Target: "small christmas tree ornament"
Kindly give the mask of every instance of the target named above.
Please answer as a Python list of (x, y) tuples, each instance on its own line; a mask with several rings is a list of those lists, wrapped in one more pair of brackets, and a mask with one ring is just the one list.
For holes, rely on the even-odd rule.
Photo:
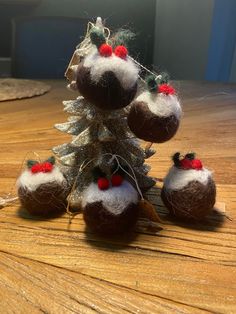
[(139, 200), (139, 196), (136, 190), (123, 176), (121, 171), (117, 171), (116, 173), (112, 174), (110, 178), (106, 177), (104, 173), (99, 170), (99, 168), (95, 168), (94, 182), (93, 182), (86, 188), (82, 194), (82, 206), (84, 219), (89, 229), (97, 233), (106, 235), (113, 234), (118, 234), (129, 231), (133, 228), (137, 221), (139, 213), (139, 208), (138, 204)]
[(174, 216), (187, 220), (201, 221), (211, 212), (215, 203), (216, 193), (216, 187), (210, 171), (204, 168), (200, 160), (195, 158), (195, 154), (193, 153), (186, 154), (184, 158), (180, 160), (180, 153), (176, 153), (173, 157), (174, 164), (165, 179), (161, 194), (161, 197), (165, 205)]
[(182, 112), (181, 107), (173, 87), (167, 83), (167, 79), (166, 75), (162, 74), (156, 77), (152, 75), (147, 78), (148, 90), (141, 93), (131, 105), (131, 108), (128, 117), (128, 124), (132, 132), (138, 137), (148, 142), (161, 143), (170, 140), (176, 133), (178, 129)]
[(40, 215), (44, 216), (55, 213), (60, 212), (65, 210), (66, 200), (68, 192), (68, 188), (66, 180), (63, 175), (59, 169), (55, 164), (55, 159), (56, 158), (52, 157), (47, 160), (41, 163), (33, 160), (28, 160), (27, 165), (28, 168), (21, 174), (17, 181), (18, 193), (19, 198), (23, 208), (25, 208), (30, 214), (35, 215)]
[(137, 91), (137, 87), (139, 68), (128, 56), (128, 51), (126, 47), (122, 45), (116, 46), (113, 52), (113, 47), (107, 44), (103, 29), (95, 27), (90, 33), (90, 37), (91, 41), (94, 45), (94, 49), (90, 52), (78, 66), (77, 70), (76, 81), (79, 92), (89, 101), (101, 109), (106, 110), (113, 110), (122, 108), (130, 104), (134, 98)]

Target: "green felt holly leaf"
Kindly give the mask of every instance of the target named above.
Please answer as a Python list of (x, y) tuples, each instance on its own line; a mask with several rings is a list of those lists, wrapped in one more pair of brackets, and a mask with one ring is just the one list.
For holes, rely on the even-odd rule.
[(27, 160), (27, 164), (26, 162), (28, 168), (30, 169), (33, 165), (40, 163), (39, 162), (35, 160)]
[(92, 43), (97, 46), (98, 49), (102, 44), (106, 43), (106, 40), (104, 35), (102, 31), (101, 30), (97, 28), (93, 28), (90, 33), (90, 38)]
[(106, 175), (102, 170), (101, 170), (99, 166), (97, 166), (92, 170), (92, 174), (93, 176), (94, 182), (97, 182), (98, 179), (102, 177), (104, 177), (105, 179)]
[(186, 154), (185, 157), (187, 159), (194, 160), (195, 159), (195, 155), (197, 155), (193, 152)]
[(148, 75), (145, 80), (148, 88), (150, 92), (153, 92), (157, 90), (157, 84), (158, 86), (157, 82), (156, 77), (155, 75)]
[(174, 163), (174, 164), (177, 168), (180, 164), (180, 152), (176, 152), (172, 157), (172, 159)]
[(52, 164), (53, 166), (55, 164), (55, 160), (56, 161), (54, 156), (52, 156), (46, 160), (48, 162)]
[(157, 84), (159, 85), (164, 84), (168, 84), (170, 79), (169, 74), (165, 72), (162, 72), (158, 75), (157, 80)]

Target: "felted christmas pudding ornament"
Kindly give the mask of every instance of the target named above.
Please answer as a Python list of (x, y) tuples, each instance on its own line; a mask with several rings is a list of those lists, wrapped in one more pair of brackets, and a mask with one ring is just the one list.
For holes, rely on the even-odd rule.
[(66, 198), (68, 193), (68, 189), (66, 180), (63, 175), (55, 164), (55, 160), (53, 156), (47, 160), (41, 163), (30, 159), (27, 163), (28, 168), (21, 174), (17, 181), (18, 195), (23, 208), (25, 208), (30, 214), (35, 215), (40, 215), (44, 216), (59, 212), (65, 211)]
[(160, 75), (156, 77), (152, 75), (147, 78), (148, 89), (139, 95), (132, 104), (128, 117), (128, 125), (132, 132), (139, 138), (149, 142), (160, 143), (170, 140), (176, 133), (178, 129), (182, 112), (181, 107), (174, 88), (169, 84), (166, 78), (164, 80), (164, 75)]
[(201, 221), (211, 212), (215, 203), (216, 195), (216, 187), (211, 173), (208, 169), (204, 168), (200, 160), (195, 158), (195, 153), (188, 153), (183, 159), (180, 159), (180, 153), (176, 153), (173, 157), (174, 164), (165, 179), (161, 194), (161, 197), (165, 205), (174, 216), (187, 220)]
[(125, 46), (121, 45), (114, 48), (107, 44), (102, 30), (98, 28), (95, 28), (91, 31), (90, 36), (91, 40), (95, 47), (93, 51), (85, 57), (83, 61), (78, 65), (76, 82), (79, 92), (89, 101), (101, 109), (106, 110), (110, 110), (119, 109), (129, 105), (134, 98), (137, 91), (137, 85), (139, 69), (135, 64), (128, 56), (128, 52)]
[(97, 174), (95, 177), (94, 181), (86, 188), (82, 194), (82, 206), (84, 219), (89, 229), (97, 233), (105, 235), (114, 235), (129, 231), (133, 228), (136, 223), (139, 215), (139, 206), (138, 208), (139, 197), (135, 188), (117, 172), (110, 177), (112, 178), (107, 178), (105, 174), (96, 169)]

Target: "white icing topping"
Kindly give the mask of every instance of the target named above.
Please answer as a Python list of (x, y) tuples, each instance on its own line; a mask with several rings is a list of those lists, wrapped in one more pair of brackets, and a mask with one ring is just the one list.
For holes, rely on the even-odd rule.
[(113, 72), (116, 77), (119, 81), (124, 89), (129, 89), (133, 87), (137, 81), (138, 77), (139, 69), (133, 61), (127, 57), (125, 60), (113, 54), (109, 57), (102, 57), (97, 50), (87, 56), (84, 61), (84, 67), (90, 68), (90, 75), (93, 82), (98, 83), (102, 76), (105, 72), (109, 71)]
[(138, 193), (130, 183), (124, 180), (121, 185), (116, 187), (111, 187), (106, 190), (100, 190), (97, 185), (98, 184), (92, 183), (90, 184), (87, 189), (83, 192), (82, 197), (82, 205), (83, 209), (87, 204), (89, 204), (96, 202), (102, 202), (102, 205), (111, 213), (117, 215), (123, 212), (126, 207), (132, 203), (137, 204), (138, 202)]
[(66, 183), (66, 181), (63, 175), (57, 166), (54, 166), (53, 170), (50, 172), (42, 173), (44, 172), (32, 173), (30, 169), (25, 170), (20, 176), (17, 181), (17, 184), (16, 182), (18, 188), (21, 187), (26, 188), (30, 191), (35, 191), (40, 185), (49, 183), (50, 182), (55, 182), (61, 185)]
[(180, 119), (182, 114), (182, 110), (179, 102), (177, 97), (174, 95), (166, 95), (162, 93), (155, 93), (157, 92), (152, 93), (148, 91), (145, 91), (139, 95), (135, 101), (145, 102), (148, 106), (149, 110), (159, 117), (167, 117), (171, 115), (175, 115), (178, 119)]
[(208, 169), (204, 168), (202, 170), (198, 170), (192, 169), (186, 170), (180, 169), (174, 166), (169, 170), (169, 172), (164, 181), (164, 185), (166, 189), (175, 190), (179, 190), (183, 188), (193, 181), (197, 181), (203, 184), (204, 185), (206, 185), (209, 179), (212, 175), (210, 171)]

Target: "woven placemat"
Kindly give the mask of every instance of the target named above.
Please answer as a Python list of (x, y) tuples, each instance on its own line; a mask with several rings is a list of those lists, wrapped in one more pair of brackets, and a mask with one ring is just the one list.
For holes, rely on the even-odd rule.
[(6, 78), (4, 79), (0, 79), (0, 101), (4, 101), (17, 99), (28, 98), (36, 96), (41, 95), (49, 91), (51, 87), (48, 85), (42, 82), (38, 81), (21, 79)]

